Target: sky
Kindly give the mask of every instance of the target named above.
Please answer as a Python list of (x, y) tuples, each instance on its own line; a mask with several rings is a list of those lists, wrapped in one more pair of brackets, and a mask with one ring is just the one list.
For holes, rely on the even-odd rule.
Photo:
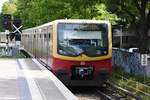
[(7, 0), (0, 0), (0, 13), (2, 9), (2, 7), (4, 2), (9, 1)]

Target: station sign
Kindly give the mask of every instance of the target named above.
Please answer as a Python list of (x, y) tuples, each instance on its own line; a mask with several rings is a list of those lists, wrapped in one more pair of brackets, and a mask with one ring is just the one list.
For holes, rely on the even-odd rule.
[(147, 58), (148, 58), (147, 54), (142, 54), (141, 57), (141, 65), (143, 66), (147, 66), (148, 65), (148, 61)]

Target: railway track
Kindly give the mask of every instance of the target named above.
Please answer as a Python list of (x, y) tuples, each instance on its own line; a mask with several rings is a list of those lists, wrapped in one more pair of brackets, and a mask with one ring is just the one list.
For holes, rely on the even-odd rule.
[(105, 83), (103, 87), (98, 87), (100, 88), (95, 87), (91, 88), (93, 87), (88, 88), (90, 87), (76, 87), (73, 89), (74, 88), (70, 88), (73, 93), (80, 99), (78, 100), (144, 100), (141, 97), (137, 96), (129, 91), (128, 91), (113, 84), (106, 82), (108, 83)]
[(140, 97), (135, 95), (129, 91), (126, 90), (122, 88), (108, 82), (106, 83), (105, 84), (105, 89), (102, 89), (97, 91), (97, 95), (99, 96), (100, 100), (144, 100)]

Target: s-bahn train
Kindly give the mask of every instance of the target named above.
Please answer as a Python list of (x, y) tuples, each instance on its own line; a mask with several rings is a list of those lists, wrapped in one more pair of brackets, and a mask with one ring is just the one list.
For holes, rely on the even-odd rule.
[(89, 86), (98, 86), (108, 79), (112, 72), (112, 42), (111, 25), (108, 21), (94, 20), (73, 20), (66, 19), (62, 20), (56, 20), (46, 24), (32, 28), (24, 30), (23, 29), (22, 38), (22, 45), (24, 45), (24, 49), (31, 55), (45, 64), (46, 64), (49, 69), (66, 85)]

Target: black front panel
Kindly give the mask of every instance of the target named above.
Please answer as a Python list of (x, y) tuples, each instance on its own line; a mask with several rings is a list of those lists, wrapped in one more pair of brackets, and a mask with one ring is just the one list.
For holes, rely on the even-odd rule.
[(80, 66), (75, 65), (74, 67), (73, 65), (71, 70), (72, 74), (71, 79), (74, 80), (88, 80), (93, 79), (93, 76), (94, 70), (92, 66), (84, 65), (78, 65)]

